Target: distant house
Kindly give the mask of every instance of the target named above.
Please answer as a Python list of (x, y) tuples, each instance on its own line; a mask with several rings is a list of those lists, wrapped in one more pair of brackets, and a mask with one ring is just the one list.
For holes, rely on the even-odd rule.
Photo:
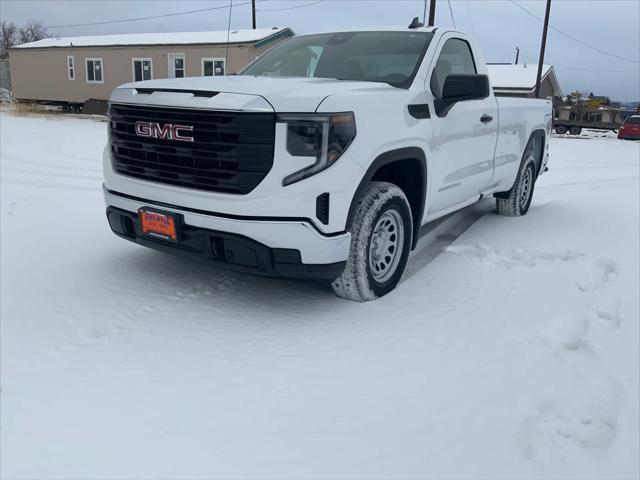
[[(488, 70), (491, 84), (496, 95), (499, 96), (534, 97), (538, 69), (537, 65), (529, 64), (488, 64)], [(562, 91), (552, 66), (550, 65), (543, 65), (540, 90), (540, 98), (552, 98), (562, 96)]]
[(78, 107), (90, 100), (104, 105), (112, 90), (119, 85), (133, 81), (194, 76), (211, 76), (235, 73), (276, 44), (293, 35), (292, 29), (287, 28), (265, 29), (170, 33), (153, 33), (51, 38), (21, 45), (9, 49), (13, 94), (15, 100), (29, 100)]

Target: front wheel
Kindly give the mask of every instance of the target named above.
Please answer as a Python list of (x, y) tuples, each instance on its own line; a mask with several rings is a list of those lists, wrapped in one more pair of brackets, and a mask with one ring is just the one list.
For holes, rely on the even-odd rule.
[(406, 266), (411, 247), (413, 227), (411, 210), (404, 192), (396, 185), (386, 182), (371, 182), (357, 201), (357, 209), (350, 227), (351, 237), (350, 253), (343, 273), (332, 284), (334, 292), (340, 297), (355, 301), (369, 301), (385, 295), (395, 288), (401, 278)]

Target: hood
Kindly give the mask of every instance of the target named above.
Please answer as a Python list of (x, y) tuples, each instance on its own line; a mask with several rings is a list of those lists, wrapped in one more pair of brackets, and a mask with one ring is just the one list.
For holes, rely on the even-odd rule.
[[(240, 76), (196, 77), (154, 80), (126, 84), (119, 87), (112, 94), (111, 101), (120, 102), (149, 103), (150, 97), (155, 97), (151, 103), (162, 104), (161, 99), (166, 102), (171, 96), (173, 101), (177, 95), (183, 97), (180, 103), (185, 106), (202, 107), (205, 100), (210, 108), (219, 108), (231, 110), (256, 110), (294, 113), (313, 112), (326, 97), (343, 93), (372, 92), (393, 92), (399, 89), (383, 83), (313, 78), (288, 78)], [(211, 92), (211, 98), (196, 97), (190, 92)], [(144, 101), (137, 93), (145, 89)], [(188, 97), (180, 95), (183, 89)]]

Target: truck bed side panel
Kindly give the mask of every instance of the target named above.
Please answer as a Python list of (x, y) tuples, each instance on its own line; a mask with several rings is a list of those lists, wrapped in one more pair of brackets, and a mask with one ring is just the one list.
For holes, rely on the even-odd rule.
[(505, 191), (510, 189), (514, 183), (522, 156), (528, 141), (532, 133), (537, 130), (543, 130), (548, 138), (552, 112), (552, 106), (550, 100), (545, 100), (510, 97), (496, 97), (499, 113), (499, 130), (495, 156), (495, 170), (491, 185), (499, 191)]

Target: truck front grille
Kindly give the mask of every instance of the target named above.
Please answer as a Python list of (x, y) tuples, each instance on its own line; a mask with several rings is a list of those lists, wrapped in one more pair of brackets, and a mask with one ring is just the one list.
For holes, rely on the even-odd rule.
[[(275, 130), (275, 115), (270, 113), (230, 112), (115, 104), (111, 104), (109, 110), (109, 132), (113, 168), (118, 173), (140, 179), (194, 189), (235, 194), (246, 194), (253, 190), (269, 172), (273, 165)], [(175, 140), (169, 132), (171, 125), (194, 127), (192, 132), (184, 129), (179, 132), (193, 138), (193, 142)], [(150, 124), (155, 127), (152, 136), (141, 136), (135, 132), (137, 122), (145, 126), (148, 133)]]

